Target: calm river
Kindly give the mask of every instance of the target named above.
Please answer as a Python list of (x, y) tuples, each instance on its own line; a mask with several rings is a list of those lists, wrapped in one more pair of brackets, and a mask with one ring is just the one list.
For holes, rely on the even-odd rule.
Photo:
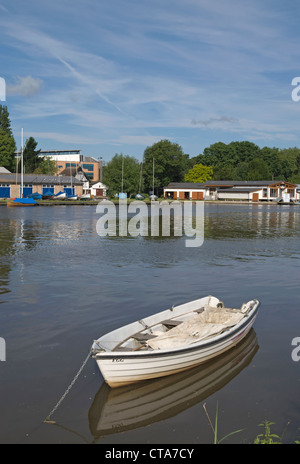
[[(300, 438), (300, 364), (292, 359), (292, 340), (300, 335), (299, 281), (300, 277), (300, 206), (205, 204), (205, 238), (202, 247), (185, 248), (185, 237), (99, 237), (95, 229), (99, 217), (94, 206), (66, 206), (11, 209), (0, 207), (0, 338), (6, 342), (6, 361), (0, 362), (0, 443), (183, 444), (212, 443), (213, 437), (203, 404), (214, 421), (217, 404), (219, 409), (218, 427), (219, 438), (235, 430), (244, 429), (227, 439), (226, 443), (251, 443), (262, 430), (258, 425), (265, 419), (275, 422), (272, 431), (280, 436), (285, 429), (284, 442), (289, 444)], [(52, 416), (56, 425), (42, 423), (68, 387), (87, 355), (94, 339), (115, 328), (171, 306), (210, 294), (216, 296), (232, 307), (256, 297), (262, 303), (253, 330), (241, 346), (207, 366), (163, 379), (143, 383), (134, 387), (111, 390), (106, 386), (94, 360), (90, 359), (70, 392)]]

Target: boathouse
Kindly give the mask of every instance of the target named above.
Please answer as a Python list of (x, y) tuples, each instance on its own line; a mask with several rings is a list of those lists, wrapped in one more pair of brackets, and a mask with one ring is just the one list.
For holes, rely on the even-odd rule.
[[(34, 193), (44, 195), (49, 192), (54, 195), (62, 191), (70, 195), (82, 195), (83, 191), (83, 183), (76, 178), (63, 176), (53, 176), (29, 174), (25, 174), (23, 181), (24, 186), (23, 191), (23, 197), (25, 198)], [(0, 172), (0, 198), (15, 198), (21, 196), (21, 176), (19, 175), (8, 173), (4, 173)]]
[(164, 197), (167, 199), (192, 200), (241, 200), (254, 202), (265, 201), (277, 201), (281, 198), (289, 197), (292, 201), (298, 201), (300, 197), (297, 185), (284, 181), (208, 181), (204, 183), (170, 183), (164, 190)]

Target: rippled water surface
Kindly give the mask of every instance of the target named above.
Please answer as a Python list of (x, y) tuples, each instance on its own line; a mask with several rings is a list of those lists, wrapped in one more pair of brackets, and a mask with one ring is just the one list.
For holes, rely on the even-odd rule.
[[(185, 237), (98, 237), (96, 230), (97, 216), (95, 207), (70, 206), (0, 209), (0, 337), (6, 341), (6, 362), (0, 362), (0, 443), (85, 443), (116, 444), (211, 443), (213, 439), (203, 404), (214, 419), (217, 403), (219, 407), (219, 435), (223, 436), (234, 430), (243, 429), (239, 434), (231, 436), (226, 442), (250, 443), (261, 430), (258, 426), (265, 418), (275, 422), (274, 431), (280, 435), (286, 427), (285, 442), (292, 442), (300, 437), (300, 364), (292, 360), (292, 339), (300, 336), (299, 290), (300, 226), (300, 206), (205, 204), (205, 238), (203, 246), (196, 248), (185, 248)], [(87, 355), (93, 340), (115, 328), (176, 304), (210, 294), (217, 296), (229, 306), (239, 306), (244, 301), (254, 298), (261, 300), (260, 311), (252, 332), (241, 346), (202, 368), (127, 388), (111, 390), (105, 385), (93, 359), (89, 360), (83, 372), (69, 394), (54, 414), (55, 425), (42, 423), (69, 385)]]

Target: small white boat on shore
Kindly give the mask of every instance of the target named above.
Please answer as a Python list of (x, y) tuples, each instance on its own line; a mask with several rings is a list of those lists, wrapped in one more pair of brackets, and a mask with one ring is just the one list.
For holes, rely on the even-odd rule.
[(64, 192), (62, 191), (58, 193), (59, 194), (54, 195), (54, 199), (65, 199), (67, 198), (67, 194)]
[(113, 388), (137, 382), (143, 380), (166, 376), (185, 370), (208, 361), (221, 354), (239, 343), (249, 332), (257, 315), (259, 304), (259, 300), (252, 300), (242, 305), (240, 309), (225, 308), (223, 303), (212, 295), (203, 298), (174, 307), (120, 328), (109, 333), (94, 341), (92, 348), (93, 355), (107, 384)]

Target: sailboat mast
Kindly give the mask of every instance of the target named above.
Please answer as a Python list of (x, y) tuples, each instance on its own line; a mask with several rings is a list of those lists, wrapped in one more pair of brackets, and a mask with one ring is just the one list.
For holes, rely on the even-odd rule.
[(154, 179), (155, 165), (154, 156), (153, 159), (153, 195), (155, 195), (154, 186)]
[(142, 182), (142, 174), (143, 166), (143, 162), (141, 162), (140, 175), (139, 190), (139, 192), (137, 193), (141, 194)]
[(123, 193), (123, 183), (124, 169), (124, 159), (122, 154), (122, 182), (121, 193)]
[(23, 129), (22, 127), (21, 134), (21, 188), (20, 197), (23, 198), (24, 184), (24, 164), (23, 147)]

